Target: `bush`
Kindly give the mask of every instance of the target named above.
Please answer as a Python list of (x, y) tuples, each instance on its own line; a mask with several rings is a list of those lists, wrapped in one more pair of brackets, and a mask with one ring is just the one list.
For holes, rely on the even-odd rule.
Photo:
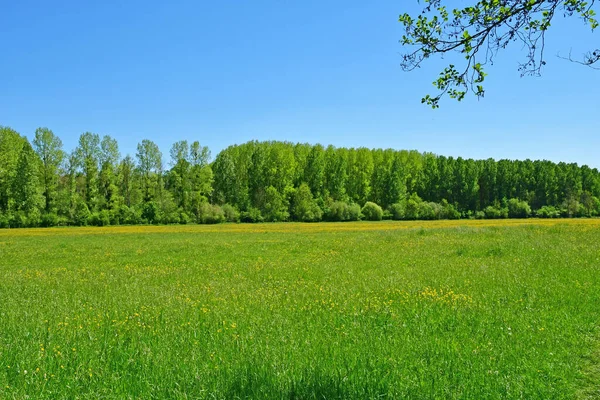
[(246, 211), (241, 213), (240, 217), (242, 222), (253, 223), (265, 222), (261, 214), (260, 210), (259, 210), (255, 208), (251, 207)]
[(76, 202), (74, 211), (72, 217), (71, 221), (73, 225), (80, 226), (84, 226), (88, 224), (88, 219), (90, 216), (90, 212), (86, 204), (81, 200)]
[(264, 199), (264, 203), (262, 206), (262, 214), (265, 220), (271, 222), (279, 222), (286, 221), (289, 217), (287, 201), (286, 202), (284, 198), (275, 187), (269, 186), (265, 192)]
[(382, 220), (383, 216), (383, 211), (381, 207), (375, 203), (371, 202), (366, 202), (361, 211), (365, 219), (371, 221), (378, 221)]
[(531, 208), (526, 201), (521, 201), (515, 198), (513, 198), (508, 201), (507, 207), (508, 205), (508, 216), (511, 218), (526, 218), (530, 216), (531, 212)]
[(142, 219), (140, 210), (124, 205), (119, 208), (120, 220), (122, 224), (133, 225), (140, 224)]
[(537, 210), (535, 214), (538, 218), (558, 218), (562, 215), (561, 214), (560, 210), (552, 206), (548, 206), (546, 205)]
[(141, 217), (143, 222), (153, 224), (160, 222), (160, 212), (158, 206), (155, 201), (151, 201), (144, 204), (142, 210)]
[(47, 214), (43, 214), (41, 219), (40, 226), (45, 227), (49, 227), (58, 226), (59, 224), (59, 216), (54, 213), (45, 213)]
[(391, 205), (389, 209), (389, 211), (393, 220), (401, 220), (405, 219), (405, 211), (406, 205), (405, 201), (400, 203), (396, 203)]
[(25, 214), (23, 211), (19, 211), (11, 215), (10, 226), (12, 228), (18, 228), (27, 227), (28, 222)]
[(9, 215), (1, 213), (0, 214), (0, 228), (9, 228), (10, 226), (10, 219)]
[(493, 219), (508, 218), (508, 209), (506, 208), (502, 208), (498, 206), (487, 206), (483, 211), (485, 215), (485, 218), (489, 219)]
[(443, 199), (441, 203), (442, 209), (442, 214), (440, 215), (440, 219), (452, 219), (450, 220), (460, 219), (461, 215), (461, 214), (458, 210), (457, 211), (453, 205), (448, 203), (447, 200)]
[(180, 211), (176, 209), (177, 210), (170, 210), (167, 212), (162, 213), (161, 221), (159, 221), (163, 224), (179, 224), (180, 222)]
[(59, 216), (57, 226), (68, 226), (69, 224), (69, 218), (65, 216)]
[(42, 217), (41, 211), (37, 208), (32, 208), (27, 215), (27, 226), (30, 227), (36, 227), (40, 226)]
[(303, 183), (298, 189), (293, 192), (291, 209), (294, 220), (305, 222), (315, 222), (321, 220), (323, 213), (313, 196), (307, 184)]
[(338, 201), (331, 203), (325, 215), (328, 221), (357, 221), (360, 219), (361, 211), (360, 206), (354, 203), (350, 204)]
[(225, 216), (223, 210), (218, 205), (214, 205), (204, 202), (199, 205), (198, 210), (197, 222), (203, 224), (215, 224), (220, 223), (225, 221)]
[(110, 218), (109, 214), (107, 210), (103, 210), (101, 211), (92, 213), (89, 217), (87, 223), (92, 226), (106, 226), (110, 225)]
[(405, 206), (405, 219), (410, 220), (416, 220), (420, 218), (419, 211), (420, 204), (422, 203), (422, 199), (414, 192), (406, 201)]
[(237, 209), (233, 206), (229, 204), (224, 204), (222, 207), (223, 213), (224, 211), (225, 218), (227, 222), (236, 222), (234, 223), (240, 222), (240, 214)]
[(108, 211), (110, 220), (110, 225), (120, 225), (121, 221), (120, 216), (120, 211), (117, 209), (112, 209)]
[(192, 221), (191, 220), (190, 216), (182, 209), (179, 209), (178, 218), (178, 223), (183, 225), (186, 224), (187, 224)]
[(417, 218), (421, 220), (430, 220), (439, 219), (439, 216), (441, 208), (439, 204), (432, 202), (422, 202), (418, 204), (417, 211)]
[(392, 220), (393, 218), (393, 217), (392, 213), (388, 210), (384, 210), (383, 213), (383, 220)]

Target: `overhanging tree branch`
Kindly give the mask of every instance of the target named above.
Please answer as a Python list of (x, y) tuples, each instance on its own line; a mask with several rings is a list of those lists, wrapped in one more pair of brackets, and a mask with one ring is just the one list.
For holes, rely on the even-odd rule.
[[(485, 93), (483, 85), (486, 75), (484, 68), (488, 63), (492, 63), (499, 50), (506, 48), (512, 42), (522, 42), (527, 50), (526, 59), (518, 65), (521, 75), (539, 75), (544, 64), (545, 35), (557, 13), (561, 11), (564, 17), (578, 16), (593, 30), (599, 26), (593, 8), (595, 0), (586, 1), (580, 0), (480, 0), (472, 6), (450, 11), (442, 4), (443, 0), (425, 0), (426, 5), (420, 15), (415, 18), (403, 13), (399, 18), (405, 29), (405, 33), (400, 41), (402, 45), (411, 49), (402, 55), (401, 67), (406, 71), (411, 71), (418, 67), (431, 56), (457, 52), (465, 57), (465, 66), (459, 69), (453, 64), (445, 68), (433, 83), (439, 92), (436, 96), (426, 95), (421, 101), (435, 108), (439, 107), (439, 100), (446, 95), (461, 101), (469, 91), (481, 98)], [(580, 63), (591, 67), (600, 60), (600, 50), (594, 50), (585, 55)]]

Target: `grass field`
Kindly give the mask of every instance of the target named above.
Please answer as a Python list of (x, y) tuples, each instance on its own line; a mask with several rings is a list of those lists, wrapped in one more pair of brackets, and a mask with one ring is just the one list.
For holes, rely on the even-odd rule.
[(38, 229), (0, 230), (0, 399), (120, 399), (179, 398), (183, 399), (288, 398), (532, 399), (600, 398), (600, 220), (514, 221), (490, 221), (346, 223)]

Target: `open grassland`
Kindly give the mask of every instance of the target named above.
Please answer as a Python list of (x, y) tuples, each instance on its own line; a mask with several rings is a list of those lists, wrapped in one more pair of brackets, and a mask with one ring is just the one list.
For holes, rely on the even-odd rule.
[(474, 221), (393, 223), (288, 224), (0, 230), (0, 398), (97, 399), (200, 398), (293, 398), (530, 399), (599, 398), (600, 386), (600, 220), (562, 221)]

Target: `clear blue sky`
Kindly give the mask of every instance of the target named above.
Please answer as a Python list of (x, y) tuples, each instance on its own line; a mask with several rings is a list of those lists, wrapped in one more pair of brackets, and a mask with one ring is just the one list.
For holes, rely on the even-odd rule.
[(10, 126), (31, 138), (37, 126), (47, 126), (60, 136), (68, 152), (75, 147), (79, 134), (88, 131), (117, 138), (123, 154), (135, 154), (136, 144), (146, 138), (158, 143), (166, 159), (172, 142), (183, 139), (198, 140), (215, 154), (228, 145), (253, 140), (285, 140), (346, 146), (387, 147), (428, 151), (451, 156), (560, 160), (600, 167), (600, 72), (556, 58), (556, 53), (577, 55), (599, 45), (599, 33), (589, 33), (578, 20), (561, 20), (548, 35), (546, 52), (548, 64), (541, 78), (520, 78), (516, 65), (524, 56), (519, 45), (498, 57), (488, 79), (485, 100), (470, 99), (458, 105), (447, 99), (437, 111), (420, 104), (421, 95), (432, 92), (431, 82), (445, 63), (437, 60), (419, 71), (405, 74), (399, 66), (402, 49), (398, 42), (402, 34), (398, 14), (419, 11), (417, 0), (387, 1), (221, 1), (40, 1), (6, 1), (1, 5), (0, 44), (0, 125)]

